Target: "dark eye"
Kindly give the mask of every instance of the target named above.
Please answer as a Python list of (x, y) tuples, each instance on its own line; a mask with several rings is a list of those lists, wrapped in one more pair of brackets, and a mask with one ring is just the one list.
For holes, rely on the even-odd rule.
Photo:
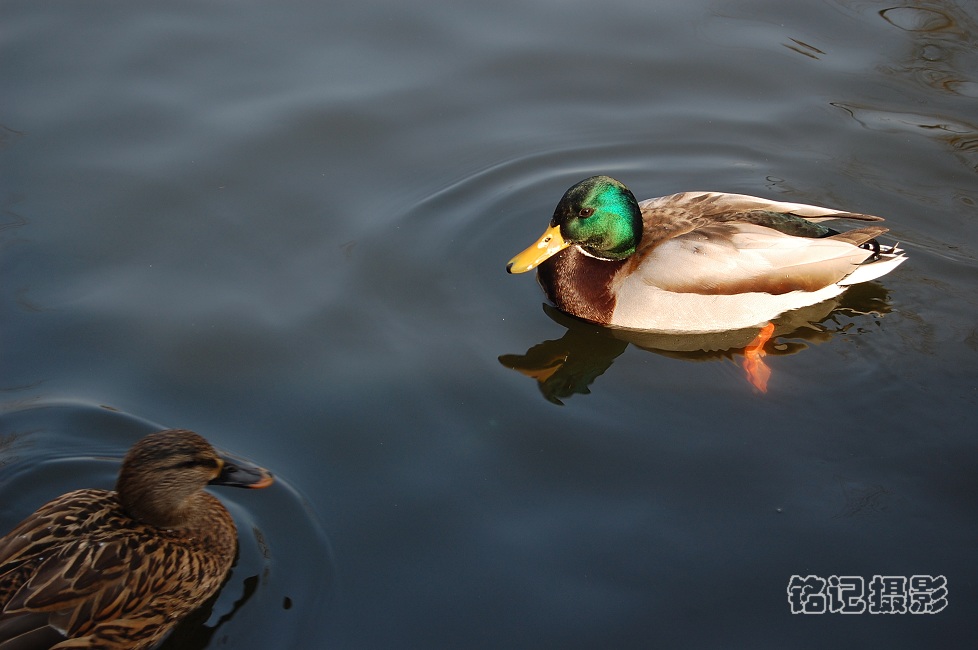
[(580, 210), (579, 215), (582, 218), (588, 218), (594, 213), (594, 209), (590, 207), (585, 207)]

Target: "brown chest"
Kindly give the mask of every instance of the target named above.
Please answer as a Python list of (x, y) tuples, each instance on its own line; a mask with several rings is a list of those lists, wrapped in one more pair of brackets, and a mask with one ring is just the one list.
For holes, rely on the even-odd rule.
[(611, 289), (612, 281), (625, 262), (601, 260), (583, 254), (575, 246), (562, 251), (545, 262), (538, 268), (538, 280), (548, 297), (560, 310), (583, 319), (600, 324), (609, 324), (616, 305), (616, 299)]

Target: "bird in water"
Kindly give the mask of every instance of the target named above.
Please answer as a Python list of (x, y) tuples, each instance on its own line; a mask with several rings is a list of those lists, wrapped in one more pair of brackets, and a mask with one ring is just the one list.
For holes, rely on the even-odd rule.
[(783, 313), (833, 298), (851, 286), (889, 273), (907, 259), (900, 248), (880, 244), (876, 238), (888, 230), (873, 224), (841, 232), (820, 223), (831, 219), (879, 223), (880, 217), (802, 204), (781, 202), (743, 195), (713, 192), (685, 192), (639, 202), (624, 184), (607, 176), (593, 176), (574, 185), (561, 197), (548, 227), (539, 240), (512, 259), (506, 267), (511, 274), (538, 269), (538, 279), (550, 301), (563, 312), (603, 326), (678, 334), (707, 333), (759, 327), (758, 337), (746, 351), (757, 356), (775, 328), (769, 322)]
[(47, 502), (0, 540), (0, 650), (87, 648), (106, 650), (141, 650), (156, 647), (177, 623), (218, 591), (231, 569), (237, 550), (237, 530), (229, 513), (219, 500), (203, 490), (209, 484), (263, 489), (274, 481), (266, 470), (220, 456), (204, 438), (188, 430), (165, 430), (145, 436), (127, 452), (114, 491), (82, 488)]

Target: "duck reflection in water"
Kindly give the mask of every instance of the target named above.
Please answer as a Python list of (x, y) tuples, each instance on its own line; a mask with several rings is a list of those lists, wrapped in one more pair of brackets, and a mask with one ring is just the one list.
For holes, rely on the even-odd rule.
[(784, 314), (768, 324), (769, 337), (759, 344), (759, 327), (717, 333), (684, 335), (652, 333), (598, 326), (565, 314), (550, 305), (544, 305), (544, 310), (551, 319), (567, 329), (561, 339), (544, 341), (529, 348), (525, 354), (508, 354), (498, 357), (501, 364), (536, 380), (543, 395), (550, 402), (558, 404), (574, 394), (588, 394), (592, 383), (609, 368), (630, 344), (666, 357), (691, 361), (718, 361), (739, 359), (747, 380), (757, 391), (766, 392), (771, 372), (762, 357), (792, 355), (806, 350), (809, 346), (826, 342), (835, 336), (849, 331), (856, 325), (852, 318), (869, 315), (882, 316), (890, 312), (888, 291), (879, 283), (871, 282), (852, 287), (842, 296)]

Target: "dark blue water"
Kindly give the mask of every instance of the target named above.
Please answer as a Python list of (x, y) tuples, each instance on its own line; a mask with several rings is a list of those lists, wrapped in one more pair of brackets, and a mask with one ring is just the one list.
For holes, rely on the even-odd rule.
[[(112, 485), (117, 460), (137, 437), (159, 426), (185, 427), (274, 471), (281, 483), (261, 493), (219, 492), (240, 523), (242, 558), (208, 618), (170, 647), (323, 648), (971, 647), (978, 639), (975, 406), (978, 401), (978, 14), (970, 2), (697, 2), (327, 4), (5, 2), (0, 13), (0, 525), (4, 532), (46, 499), (75, 487)], [(626, 340), (547, 312), (535, 281), (505, 274), (505, 262), (539, 236), (565, 188), (597, 172), (615, 175), (643, 198), (685, 190), (718, 190), (879, 214), (911, 257), (899, 270), (779, 332), (765, 359), (773, 372), (766, 394), (746, 382), (736, 341)], [(791, 615), (786, 588), (793, 575), (947, 576), (949, 606), (937, 615)]]

